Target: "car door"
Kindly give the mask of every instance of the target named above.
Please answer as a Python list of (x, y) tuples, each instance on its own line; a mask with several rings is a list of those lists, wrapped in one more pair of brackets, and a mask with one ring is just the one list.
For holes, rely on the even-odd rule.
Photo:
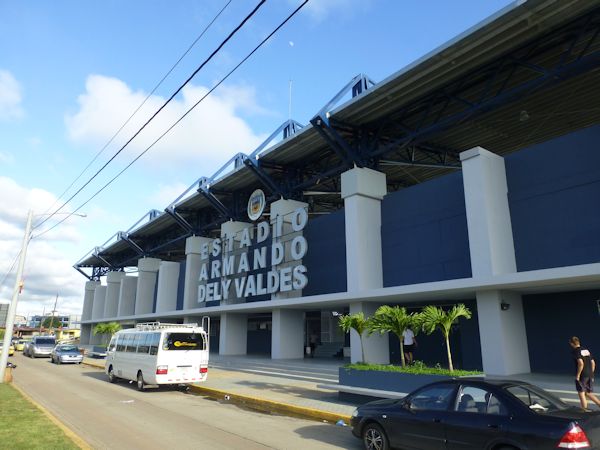
[(507, 409), (493, 392), (478, 386), (464, 385), (460, 387), (456, 401), (446, 420), (446, 450), (462, 450), (475, 449), (479, 450), (487, 448), (488, 444), (496, 440), (507, 433), (509, 421), (510, 421)]
[(393, 447), (415, 450), (445, 450), (445, 423), (448, 413), (448, 409), (454, 402), (456, 387), (453, 383), (444, 383), (426, 386), (408, 397), (405, 401), (400, 403), (397, 409), (392, 412), (388, 418), (386, 430)]

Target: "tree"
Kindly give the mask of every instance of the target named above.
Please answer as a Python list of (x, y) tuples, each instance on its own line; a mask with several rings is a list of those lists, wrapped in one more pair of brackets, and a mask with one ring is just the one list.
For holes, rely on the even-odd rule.
[(418, 318), (416, 314), (407, 314), (405, 307), (383, 305), (377, 309), (373, 317), (371, 317), (369, 324), (369, 333), (378, 332), (382, 334), (387, 332), (396, 334), (400, 342), (400, 351), (402, 368), (406, 365), (404, 354), (404, 350), (403, 335), (404, 331), (410, 328), (416, 333), (418, 330)]
[(339, 323), (340, 328), (346, 333), (349, 333), (352, 328), (358, 333), (361, 346), (361, 359), (364, 363), (364, 348), (362, 338), (364, 332), (368, 331), (369, 319), (365, 318), (363, 312), (353, 314), (340, 316)]
[(42, 322), (42, 327), (47, 329), (54, 328), (58, 328), (63, 327), (59, 318), (54, 316), (49, 316), (45, 318), (44, 318)]
[(104, 335), (105, 344), (107, 344), (112, 336), (114, 334), (121, 329), (121, 325), (116, 322), (109, 322), (107, 323), (101, 323), (95, 326), (93, 330), (94, 335), (101, 334), (99, 335)]
[(449, 368), (450, 372), (454, 371), (449, 340), (449, 336), (453, 325), (460, 317), (465, 317), (466, 319), (470, 319), (472, 315), (470, 310), (463, 304), (458, 304), (448, 311), (444, 311), (442, 308), (433, 306), (426, 306), (421, 313), (421, 327), (428, 335), (434, 332), (436, 328), (440, 330), (444, 337), (446, 345)]

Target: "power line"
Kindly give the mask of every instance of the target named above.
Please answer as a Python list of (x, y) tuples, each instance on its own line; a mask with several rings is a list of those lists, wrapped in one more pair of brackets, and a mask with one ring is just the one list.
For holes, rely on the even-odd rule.
[(301, 4), (266, 37), (217, 83), (203, 96), (193, 105), (176, 121), (142, 152), (102, 187), (97, 191), (87, 200), (79, 206), (69, 215), (51, 227), (44, 231), (33, 237), (36, 238), (42, 236), (60, 225), (72, 215), (82, 208), (103, 191), (156, 144), (178, 124), (209, 95), (226, 80), (243, 64), (293, 17), (304, 7), (309, 0), (304, 0)]
[[(164, 103), (153, 114), (136, 132), (99, 170), (55, 211), (35, 226), (36, 229), (41, 226), (62, 209), (76, 196), (86, 187), (123, 151), (146, 127), (173, 99), (195, 76), (222, 48), (246, 23), (260, 8), (267, 0), (261, 0), (257, 5), (234, 29), (219, 45), (194, 71)], [(58, 223), (65, 222), (63, 220)]]

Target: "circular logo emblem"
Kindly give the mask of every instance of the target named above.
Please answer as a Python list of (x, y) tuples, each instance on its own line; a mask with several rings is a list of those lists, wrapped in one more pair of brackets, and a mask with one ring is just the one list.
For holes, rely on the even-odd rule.
[(265, 208), (266, 202), (265, 193), (260, 189), (256, 189), (250, 196), (248, 202), (247, 209), (247, 213), (250, 220), (255, 221), (259, 219), (263, 212)]

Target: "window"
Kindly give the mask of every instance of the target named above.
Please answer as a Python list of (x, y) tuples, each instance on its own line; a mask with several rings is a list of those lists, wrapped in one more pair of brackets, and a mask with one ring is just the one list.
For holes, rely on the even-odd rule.
[(455, 410), (461, 412), (485, 414), (502, 415), (507, 415), (506, 409), (494, 394), (486, 390), (477, 387), (469, 386), (463, 386), (456, 402)]
[(121, 335), (117, 336), (116, 350), (119, 352), (125, 351), (125, 335)]
[(426, 388), (419, 391), (410, 399), (410, 407), (414, 410), (447, 410), (451, 401), (454, 397), (453, 396), (455, 388), (453, 385), (446, 385), (442, 384)]
[(116, 347), (117, 338), (113, 336), (111, 339), (107, 350), (110, 351), (115, 351)]
[(150, 333), (145, 333), (140, 335), (140, 339), (139, 340), (137, 349), (137, 353), (148, 354), (149, 352), (149, 345), (151, 338), (151, 337)]
[(163, 350), (206, 350), (206, 344), (203, 333), (167, 333), (163, 342)]
[(35, 345), (55, 345), (56, 343), (55, 339), (53, 338), (37, 338), (35, 341)]
[(125, 352), (131, 352), (135, 351), (134, 342), (135, 335), (133, 334), (129, 334), (125, 335)]
[(559, 399), (544, 391), (536, 389), (534, 386), (512, 386), (505, 389), (507, 391), (532, 410), (537, 413), (544, 413), (550, 410), (559, 410), (566, 409), (568, 406)]
[(160, 333), (152, 333), (148, 336), (150, 336), (149, 343), (149, 351), (150, 355), (157, 355), (158, 351), (159, 344), (160, 338)]

